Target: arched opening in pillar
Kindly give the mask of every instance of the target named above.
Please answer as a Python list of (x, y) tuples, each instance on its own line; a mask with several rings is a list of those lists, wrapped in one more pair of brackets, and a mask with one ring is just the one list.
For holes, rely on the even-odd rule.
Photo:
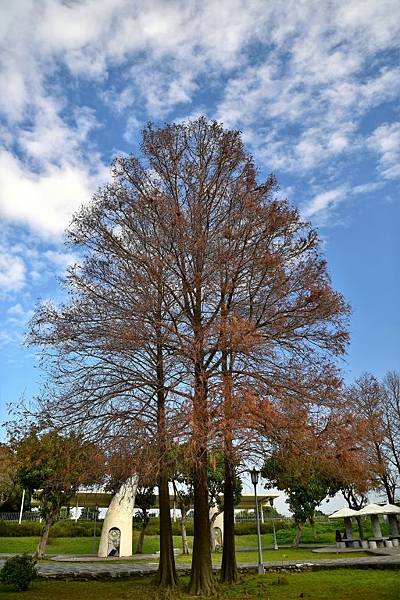
[(222, 550), (223, 542), (223, 536), (222, 531), (220, 527), (213, 527), (211, 531), (212, 544), (212, 548), (214, 552), (217, 552)]
[(109, 530), (108, 537), (108, 550), (107, 557), (119, 557), (120, 555), (121, 529), (114, 527)]

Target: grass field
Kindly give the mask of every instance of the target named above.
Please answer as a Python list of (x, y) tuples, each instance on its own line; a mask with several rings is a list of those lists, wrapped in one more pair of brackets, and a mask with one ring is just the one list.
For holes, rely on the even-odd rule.
[[(263, 576), (241, 576), (238, 583), (233, 587), (217, 585), (216, 598), (220, 600), (293, 600), (301, 598), (311, 600), (362, 600), (373, 597), (382, 600), (398, 600), (400, 585), (400, 571), (383, 571), (342, 569), (334, 571), (325, 571), (289, 574), (285, 575), (267, 574)], [(6, 600), (47, 600), (55, 598), (62, 600), (155, 600), (163, 598), (182, 600), (193, 598), (183, 591), (187, 582), (187, 578), (180, 579), (180, 588), (176, 594), (164, 596), (155, 589), (149, 576), (126, 580), (80, 582), (76, 581), (58, 581), (38, 580), (33, 583), (31, 589), (22, 593), (13, 592), (5, 586), (0, 586), (0, 597)]]
[[(280, 561), (284, 562), (290, 560), (314, 560), (338, 558), (348, 558), (348, 555), (336, 553), (325, 553), (317, 554), (312, 552), (312, 550), (301, 548), (297, 549), (287, 548), (288, 549), (263, 551), (263, 561), (266, 563), (270, 561)], [(257, 551), (238, 551), (236, 554), (237, 561), (243, 563), (258, 563), (258, 555)], [(191, 556), (177, 556), (177, 562), (181, 563), (191, 563)], [(212, 557), (213, 563), (217, 564), (221, 562), (222, 554), (220, 553), (213, 553)], [(369, 556), (368, 553), (359, 552), (356, 555), (352, 554), (352, 558), (355, 556)]]
[[(94, 553), (94, 549), (98, 547), (99, 538), (94, 539), (89, 537), (61, 537), (59, 538), (50, 538), (47, 548), (47, 554), (89, 554)], [(0, 553), (10, 553), (33, 552), (37, 544), (38, 537), (0, 537)], [(159, 552), (159, 537), (156, 535), (146, 535), (144, 545), (144, 554)], [(244, 547), (257, 547), (257, 539), (256, 535), (241, 535), (236, 537), (236, 545), (238, 550)], [(270, 534), (261, 535), (263, 546), (272, 545), (273, 540)], [(181, 536), (174, 536), (174, 548), (181, 548)], [(138, 535), (135, 531), (133, 542), (133, 551), (135, 550)], [(188, 536), (189, 547), (191, 547), (193, 538)]]
[[(263, 550), (263, 561), (311, 560), (335, 558), (345, 558), (345, 554), (330, 553), (318, 554), (313, 553), (311, 549), (303, 548), (296, 549), (288, 548), (277, 550)], [(52, 539), (48, 546), (47, 551), (48, 554), (92, 554), (94, 551), (94, 544), (92, 539), (88, 538), (60, 538)], [(37, 540), (31, 537), (24, 538), (0, 538), (0, 552), (15, 553), (30, 552), (34, 551)], [(258, 555), (256, 551), (241, 551), (238, 545), (237, 558), (237, 562), (252, 562), (256, 563), (258, 560)], [(146, 536), (144, 550), (146, 554), (155, 552), (159, 550), (159, 540), (158, 536)], [(247, 536), (246, 546), (256, 546), (256, 536)], [(191, 563), (191, 556), (177, 556), (177, 562), (187, 563)], [(222, 553), (214, 553), (212, 557), (213, 563), (220, 564)], [(176, 536), (174, 542), (176, 548), (180, 547), (180, 538)], [(355, 556), (368, 556), (367, 553), (360, 552)], [(237, 539), (237, 543), (241, 543), (243, 535)], [(136, 555), (136, 560), (140, 560), (140, 555)]]

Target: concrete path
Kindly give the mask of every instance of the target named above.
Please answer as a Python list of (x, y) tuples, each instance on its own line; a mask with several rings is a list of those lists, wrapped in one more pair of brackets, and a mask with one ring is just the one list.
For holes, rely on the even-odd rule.
[[(134, 575), (141, 575), (157, 571), (158, 564), (155, 560), (147, 562), (136, 563), (128, 562), (124, 563), (92, 561), (79, 561), (53, 560), (38, 563), (38, 572), (40, 576), (48, 578), (64, 578), (69, 577), (82, 579), (127, 577)], [(400, 552), (386, 554), (372, 554), (367, 557), (357, 557), (350, 555), (345, 558), (331, 559), (324, 559), (277, 561), (265, 562), (265, 571), (292, 571), (346, 568), (377, 568), (381, 569), (388, 568), (400, 569)], [(241, 570), (254, 570), (258, 566), (254, 563), (239, 563), (237, 567)], [(177, 563), (177, 569), (182, 572), (189, 572), (190, 564)], [(4, 563), (6, 556), (0, 554), (0, 568)], [(214, 565), (215, 570), (219, 569), (221, 565)]]

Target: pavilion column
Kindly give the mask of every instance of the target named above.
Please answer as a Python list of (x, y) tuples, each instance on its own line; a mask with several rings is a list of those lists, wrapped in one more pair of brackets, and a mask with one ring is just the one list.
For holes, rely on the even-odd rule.
[(345, 527), (346, 537), (349, 540), (353, 539), (352, 538), (352, 524), (351, 517), (344, 517), (344, 525)]
[(373, 538), (381, 539), (382, 535), (380, 526), (379, 517), (376, 513), (376, 515), (370, 514), (372, 526), (373, 534)]
[(397, 518), (395, 514), (387, 514), (391, 535), (392, 536), (398, 536), (400, 535), (399, 531), (399, 527)]

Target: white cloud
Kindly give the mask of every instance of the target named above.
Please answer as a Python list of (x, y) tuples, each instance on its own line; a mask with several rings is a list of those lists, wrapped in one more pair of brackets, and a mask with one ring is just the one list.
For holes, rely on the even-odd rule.
[(311, 218), (320, 225), (327, 224), (328, 220), (332, 218), (336, 208), (346, 200), (353, 199), (358, 196), (371, 193), (381, 189), (384, 185), (382, 181), (370, 181), (365, 183), (353, 186), (346, 184), (336, 188), (320, 192), (311, 199), (303, 204), (301, 208), (301, 213), (304, 218)]
[(15, 341), (15, 336), (12, 335), (9, 331), (3, 330), (0, 329), (0, 349), (5, 347), (6, 346), (7, 346)]
[(379, 155), (379, 169), (382, 176), (388, 179), (400, 178), (400, 122), (396, 122), (389, 124), (384, 124), (375, 129), (368, 139), (369, 147)]
[(332, 209), (345, 199), (347, 191), (343, 186), (339, 188), (330, 190), (320, 193), (307, 203), (303, 207), (301, 211), (303, 217), (307, 218), (315, 216), (318, 212), (320, 214)]
[(25, 313), (20, 303), (16, 303), (18, 304), (13, 305), (7, 309), (7, 315), (11, 316), (12, 317), (20, 317), (24, 315)]
[(48, 250), (42, 255), (61, 272), (65, 272), (66, 268), (76, 263), (78, 258), (71, 253), (52, 250)]
[(18, 303), (11, 306), (6, 310), (7, 316), (7, 323), (14, 327), (25, 327), (28, 321), (33, 315), (33, 311), (30, 309), (24, 309), (22, 305), (18, 301)]
[[(256, 0), (206, 0), (202, 3), (184, 0), (137, 0), (116, 0), (65, 2), (58, 0), (21, 0), (3, 5), (0, 27), (0, 70), (2, 85), (0, 108), (5, 120), (0, 135), (6, 148), (0, 155), (0, 214), (12, 222), (24, 223), (43, 235), (60, 235), (74, 210), (91, 195), (107, 173), (91, 141), (93, 133), (101, 124), (91, 108), (71, 106), (62, 83), (78, 88), (81, 81), (97, 81), (96, 95), (122, 119), (126, 115), (125, 139), (133, 143), (142, 118), (165, 118), (176, 107), (187, 107), (192, 115), (199, 111), (191, 102), (197, 95), (205, 106), (203, 91), (222, 93), (214, 113), (228, 125), (243, 129), (246, 142), (267, 167), (292, 172), (309, 172), (326, 163), (332, 170), (337, 159), (363, 147), (358, 125), (370, 108), (397, 97), (400, 91), (400, 68), (385, 66), (384, 53), (398, 47), (400, 36), (400, 10), (397, 0), (379, 2), (372, 0), (287, 2)], [(388, 178), (398, 175), (390, 150), (383, 150), (378, 131), (370, 142), (379, 152), (381, 173)]]
[(0, 291), (6, 293), (20, 291), (25, 286), (26, 280), (26, 270), (24, 262), (20, 257), (9, 252), (4, 248), (0, 248)]
[(85, 170), (73, 165), (47, 166), (44, 172), (38, 174), (29, 170), (23, 163), (6, 151), (2, 151), (0, 155), (0, 215), (12, 222), (28, 225), (35, 231), (47, 236), (60, 236), (69, 222), (74, 211), (89, 199), (96, 188), (95, 181)]

